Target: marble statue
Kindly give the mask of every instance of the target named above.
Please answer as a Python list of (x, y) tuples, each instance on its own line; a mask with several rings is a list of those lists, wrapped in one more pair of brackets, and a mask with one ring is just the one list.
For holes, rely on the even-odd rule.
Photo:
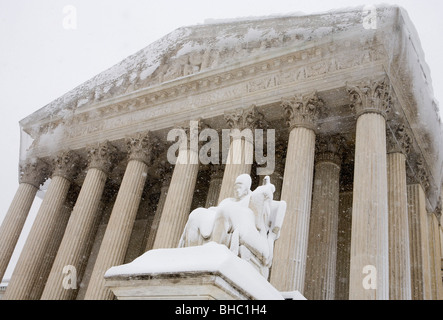
[(274, 242), (279, 236), (286, 209), (286, 201), (273, 201), (274, 186), (270, 181), (269, 175), (265, 177), (262, 185), (258, 187), (253, 191), (250, 190), (252, 181), (248, 174), (239, 175), (234, 184), (234, 197), (225, 199), (216, 207), (204, 208), (197, 208), (191, 212), (180, 240), (179, 247), (197, 246), (212, 241), (226, 246), (241, 258), (253, 264), (264, 277), (268, 279), (269, 271), (272, 262)]

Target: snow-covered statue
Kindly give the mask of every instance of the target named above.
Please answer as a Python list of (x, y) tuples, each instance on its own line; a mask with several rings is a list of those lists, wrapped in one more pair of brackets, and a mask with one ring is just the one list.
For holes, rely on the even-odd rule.
[(274, 186), (270, 181), (269, 175), (265, 177), (262, 185), (251, 191), (251, 177), (247, 174), (243, 174), (237, 177), (234, 186), (234, 197), (225, 199), (216, 207), (204, 208), (198, 208), (192, 211), (180, 240), (179, 247), (197, 246), (212, 241), (225, 245), (233, 252), (241, 258), (246, 260), (256, 267), (264, 277), (268, 278), (270, 267), (272, 263), (274, 242), (279, 236), (286, 209), (286, 201), (273, 201)]

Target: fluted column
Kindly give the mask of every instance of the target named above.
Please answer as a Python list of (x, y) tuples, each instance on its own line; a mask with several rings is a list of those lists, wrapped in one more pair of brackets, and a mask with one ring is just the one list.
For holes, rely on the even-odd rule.
[(338, 230), (337, 241), (337, 250), (336, 273), (335, 300), (349, 300), (349, 284), (350, 254), (351, 232), (352, 202), (352, 191), (345, 191), (340, 193), (339, 208)]
[(39, 300), (45, 287), (46, 283), (59, 248), (67, 225), (75, 203), (77, 197), (79, 193), (77, 189), (80, 189), (75, 185), (71, 183), (64, 205), (62, 206), (55, 225), (50, 236), (51, 240), (45, 252), (44, 258), (38, 273), (37, 278), (40, 281), (36, 281), (29, 296), (29, 300)]
[(209, 186), (205, 207), (207, 208), (218, 205), (218, 200), (220, 192), (223, 179), (224, 170), (222, 165), (214, 165), (211, 170), (210, 184)]
[(435, 295), (434, 300), (443, 300), (443, 294), (442, 271), (442, 262), (441, 247), (440, 230), (439, 222), (441, 218), (441, 209), (442, 211), (441, 203), (440, 199), (439, 205), (435, 213), (431, 215), (431, 224), (433, 239), (432, 237), (433, 245), (433, 252), (434, 262), (433, 266), (435, 275), (435, 284), (436, 286), (435, 291)]
[(65, 232), (60, 246), (45, 287), (41, 299), (57, 300), (65, 300), (74, 299), (77, 292), (77, 284), (70, 287), (63, 286), (63, 279), (66, 275), (64, 268), (67, 266), (73, 267), (78, 281), (82, 277), (85, 265), (85, 261), (89, 255), (91, 235), (95, 233), (100, 217), (98, 210), (108, 174), (113, 164), (116, 153), (116, 148), (106, 142), (89, 149), (89, 162), (88, 171)]
[(339, 199), (339, 188), (342, 140), (338, 135), (333, 137), (324, 137), (317, 139), (316, 148), (316, 157), (311, 216), (310, 221), (307, 263), (310, 267), (306, 269), (305, 295), (306, 299), (321, 300), (334, 300), (335, 296), (335, 282), (337, 247), (338, 219)]
[[(153, 249), (166, 248), (176, 248), (187, 221), (190, 211), (199, 168), (198, 151), (191, 143), (181, 144), (177, 161), (173, 170), (170, 184), (162, 213), (155, 240), (153, 245)], [(190, 141), (197, 139), (197, 132), (191, 128), (183, 128), (187, 133), (187, 137)]]
[(411, 300), (411, 283), (409, 241), (409, 229), (407, 199), (406, 170), (406, 155), (409, 151), (410, 137), (406, 132), (404, 126), (396, 128), (391, 128), (394, 132), (387, 131), (387, 143), (388, 201), (389, 225), (389, 296), (390, 300)]
[(148, 251), (152, 249), (154, 244), (157, 233), (158, 227), (161, 219), (162, 213), (168, 192), (172, 176), (172, 171), (164, 174), (159, 198), (156, 210), (150, 229), (147, 239), (146, 244), (145, 251)]
[(149, 132), (145, 134), (139, 134), (128, 139), (129, 159), (120, 187), (113, 209), (111, 213), (90, 280), (85, 296), (85, 300), (109, 300), (113, 298), (112, 292), (107, 288), (105, 288), (104, 274), (110, 267), (122, 264), (124, 261), (126, 251), (130, 238), (135, 219), (147, 177), (148, 169), (148, 164), (150, 164), (153, 142), (153, 138)]
[(436, 233), (438, 226), (437, 216), (433, 213), (428, 213), (428, 229), (429, 253), (429, 257), (431, 280), (432, 300), (442, 300), (441, 291), (442, 277), (441, 272), (441, 268), (440, 245), (440, 241), (438, 233)]
[(28, 215), (37, 192), (46, 179), (48, 174), (48, 165), (40, 160), (36, 160), (27, 163), (21, 168), (20, 183), (12, 202), (0, 227), (0, 282), (3, 277), (8, 265)]
[(315, 133), (315, 125), (323, 104), (315, 92), (310, 94), (296, 96), (289, 99), (284, 99), (282, 105), (290, 128), (281, 197), (287, 204), (287, 209), (279, 240), (275, 244), (273, 263), (270, 277), (270, 281), (279, 291), (292, 291), (297, 290), (303, 294), (304, 288), (310, 216), (316, 134)]
[(37, 277), (45, 256), (46, 249), (52, 240), (51, 236), (57, 224), (58, 218), (61, 213), (72, 180), (77, 170), (78, 157), (72, 152), (63, 152), (55, 159), (55, 169), (53, 173), (51, 182), (41, 204), (33, 224), (14, 270), (3, 299), (15, 299), (19, 300), (24, 299), (29, 299), (32, 288), (38, 280)]
[[(237, 177), (242, 174), (250, 174), (253, 161), (253, 151), (254, 153), (253, 139), (254, 129), (262, 127), (264, 122), (264, 116), (257, 109), (255, 105), (252, 105), (251, 107), (243, 109), (239, 109), (233, 112), (225, 113), (225, 118), (230, 129), (232, 139), (230, 145), (225, 167), (223, 178), (218, 200), (219, 203), (226, 198), (233, 197), (233, 186)], [(240, 134), (242, 133), (246, 134), (243, 136)]]
[(390, 101), (389, 86), (386, 79), (361, 83), (348, 87), (352, 103), (357, 115), (355, 156), (353, 201), (350, 274), (350, 299), (369, 300), (389, 298), (389, 253), (387, 180), (386, 139), (386, 123), (385, 116), (390, 107)]
[(426, 205), (426, 199), (424, 191), (420, 184), (412, 184), (407, 186), (408, 211), (410, 246), (411, 274), (412, 300), (430, 300), (432, 297), (429, 258), (428, 227)]

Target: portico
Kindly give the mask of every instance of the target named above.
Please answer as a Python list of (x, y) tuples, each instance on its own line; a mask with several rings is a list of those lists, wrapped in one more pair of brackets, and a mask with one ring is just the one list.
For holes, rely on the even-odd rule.
[[(441, 124), (429, 83), (425, 80), (429, 75), (406, 12), (395, 6), (379, 7), (377, 29), (365, 29), (360, 10), (346, 10), (311, 16), (293, 16), (180, 28), (126, 60), (124, 72), (106, 72), (20, 121), (21, 130), (32, 142), (21, 156), (21, 182), (4, 222), (0, 227), (0, 278), (4, 273), (33, 198), (45, 180), (51, 178), (41, 208), (3, 299), (113, 299), (112, 292), (104, 286), (104, 272), (111, 267), (128, 262), (150, 249), (177, 247), (190, 211), (198, 207), (214, 206), (227, 197), (237, 175), (249, 173), (255, 188), (264, 177), (257, 175), (257, 167), (266, 166), (253, 160), (254, 141), (233, 137), (225, 146), (227, 158), (213, 165), (199, 162), (199, 148), (189, 143), (178, 151), (177, 164), (168, 163), (167, 151), (173, 142), (167, 140), (169, 130), (193, 121), (220, 132), (227, 129), (275, 129), (275, 170), (269, 174), (276, 189), (275, 196), (287, 203), (285, 223), (275, 244), (274, 260), (268, 281), (280, 292), (299, 290), (309, 299), (442, 299), (441, 250), (441, 207), (443, 152)], [(63, 268), (67, 264), (75, 267), (79, 284), (76, 289), (62, 288)], [(44, 257), (50, 245), (58, 249), (48, 274), (43, 280), (37, 271), (46, 263)], [(73, 185), (80, 188), (68, 220), (63, 222), (63, 207)], [(61, 225), (64, 237), (50, 237)], [(30, 292), (40, 282), (41, 292)], [(350, 227), (341, 229), (346, 218)], [(188, 129), (187, 139), (194, 139)], [(402, 43), (401, 49), (391, 43)]]

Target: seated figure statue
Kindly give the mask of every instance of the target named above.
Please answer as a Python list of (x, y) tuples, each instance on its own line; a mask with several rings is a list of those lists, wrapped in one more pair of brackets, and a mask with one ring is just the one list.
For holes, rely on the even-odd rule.
[(274, 242), (279, 236), (286, 209), (286, 201), (273, 201), (273, 195), (275, 188), (270, 182), (269, 176), (265, 176), (263, 185), (251, 191), (251, 177), (247, 174), (243, 174), (237, 177), (234, 186), (234, 197), (225, 199), (216, 207), (204, 208), (198, 208), (192, 211), (180, 240), (179, 247), (197, 246), (212, 241), (225, 245), (235, 254), (251, 263), (267, 279), (272, 262)]

